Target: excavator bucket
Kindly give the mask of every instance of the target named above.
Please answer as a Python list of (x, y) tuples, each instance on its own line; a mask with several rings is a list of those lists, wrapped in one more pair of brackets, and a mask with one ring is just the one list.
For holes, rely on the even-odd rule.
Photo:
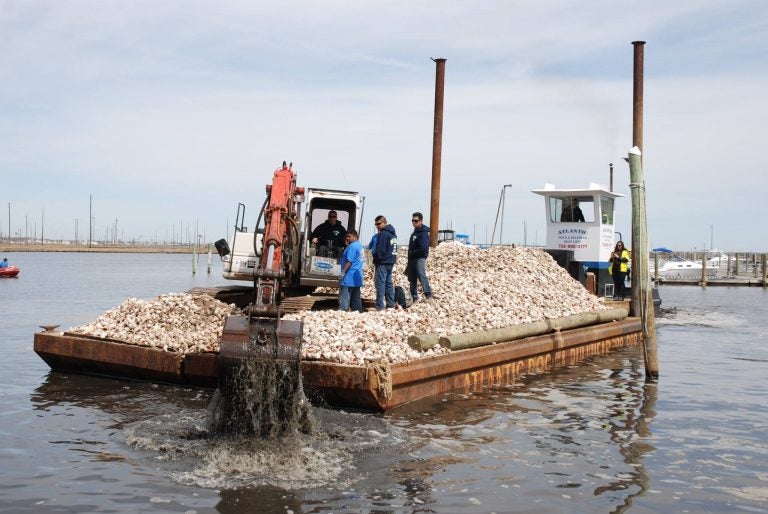
[(271, 438), (293, 433), (298, 430), (309, 432), (308, 404), (303, 394), (300, 359), (303, 324), (299, 321), (270, 318), (250, 318), (243, 316), (231, 316), (226, 319), (221, 341), (218, 363), (218, 388), (209, 406), (209, 429), (213, 435), (257, 435), (263, 438)]

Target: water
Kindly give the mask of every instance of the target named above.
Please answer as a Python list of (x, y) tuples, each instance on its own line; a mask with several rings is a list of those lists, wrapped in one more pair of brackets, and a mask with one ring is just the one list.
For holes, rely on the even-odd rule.
[(768, 292), (758, 288), (661, 287), (664, 306), (672, 311), (657, 321), (661, 380), (655, 385), (645, 385), (641, 351), (632, 349), (594, 358), (583, 365), (528, 379), (513, 386), (469, 394), (459, 391), (404, 406), (385, 415), (312, 408), (315, 432), (278, 445), (251, 440), (209, 441), (205, 435), (205, 413), (212, 391), (55, 373), (32, 351), (37, 324), (60, 323), (64, 329), (90, 320), (131, 296), (144, 298), (197, 286), (223, 284), (217, 262), (210, 278), (204, 271), (192, 278), (190, 255), (10, 254), (9, 259), (22, 268), (21, 279), (0, 281), (4, 312), (0, 340), (0, 379), (5, 386), (0, 394), (0, 510), (6, 512), (115, 512), (416, 513), (717, 512), (768, 512), (768, 401), (764, 392), (768, 371)]

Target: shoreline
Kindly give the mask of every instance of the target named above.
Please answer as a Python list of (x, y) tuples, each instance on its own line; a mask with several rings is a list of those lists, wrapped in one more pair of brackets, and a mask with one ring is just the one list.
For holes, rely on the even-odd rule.
[[(44, 252), (107, 253), (157, 253), (180, 254), (192, 254), (195, 249), (195, 246), (179, 245), (102, 245), (96, 246), (61, 244), (49, 243), (51, 244), (9, 244), (5, 243), (0, 245), (0, 254), (13, 253)], [(202, 246), (199, 251), (200, 255), (208, 253), (207, 246)]]

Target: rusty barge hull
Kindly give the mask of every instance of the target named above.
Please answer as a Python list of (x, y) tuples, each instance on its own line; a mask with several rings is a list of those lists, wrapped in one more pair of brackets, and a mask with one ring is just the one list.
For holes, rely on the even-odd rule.
[[(640, 318), (627, 318), (622, 320), (452, 352), (448, 354), (385, 367), (375, 366), (363, 367), (316, 361), (301, 361), (304, 390), (312, 401), (339, 407), (378, 411), (386, 411), (409, 402), (455, 390), (476, 391), (487, 385), (498, 386), (511, 385), (528, 374), (548, 372), (562, 367), (576, 365), (593, 356), (608, 353), (619, 348), (639, 346), (642, 342)], [(34, 335), (34, 350), (53, 370), (137, 380), (144, 380), (203, 387), (215, 387), (217, 382), (217, 353), (182, 355), (116, 341), (58, 332), (41, 332)]]

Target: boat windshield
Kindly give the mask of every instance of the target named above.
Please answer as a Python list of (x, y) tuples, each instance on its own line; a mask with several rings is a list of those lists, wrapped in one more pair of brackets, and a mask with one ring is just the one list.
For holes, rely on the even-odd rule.
[(592, 196), (577, 196), (555, 197), (549, 197), (550, 205), (550, 221), (555, 223), (564, 222), (595, 222), (594, 203)]
[(612, 225), (614, 224), (614, 198), (603, 196), (601, 196), (601, 211), (602, 223)]

